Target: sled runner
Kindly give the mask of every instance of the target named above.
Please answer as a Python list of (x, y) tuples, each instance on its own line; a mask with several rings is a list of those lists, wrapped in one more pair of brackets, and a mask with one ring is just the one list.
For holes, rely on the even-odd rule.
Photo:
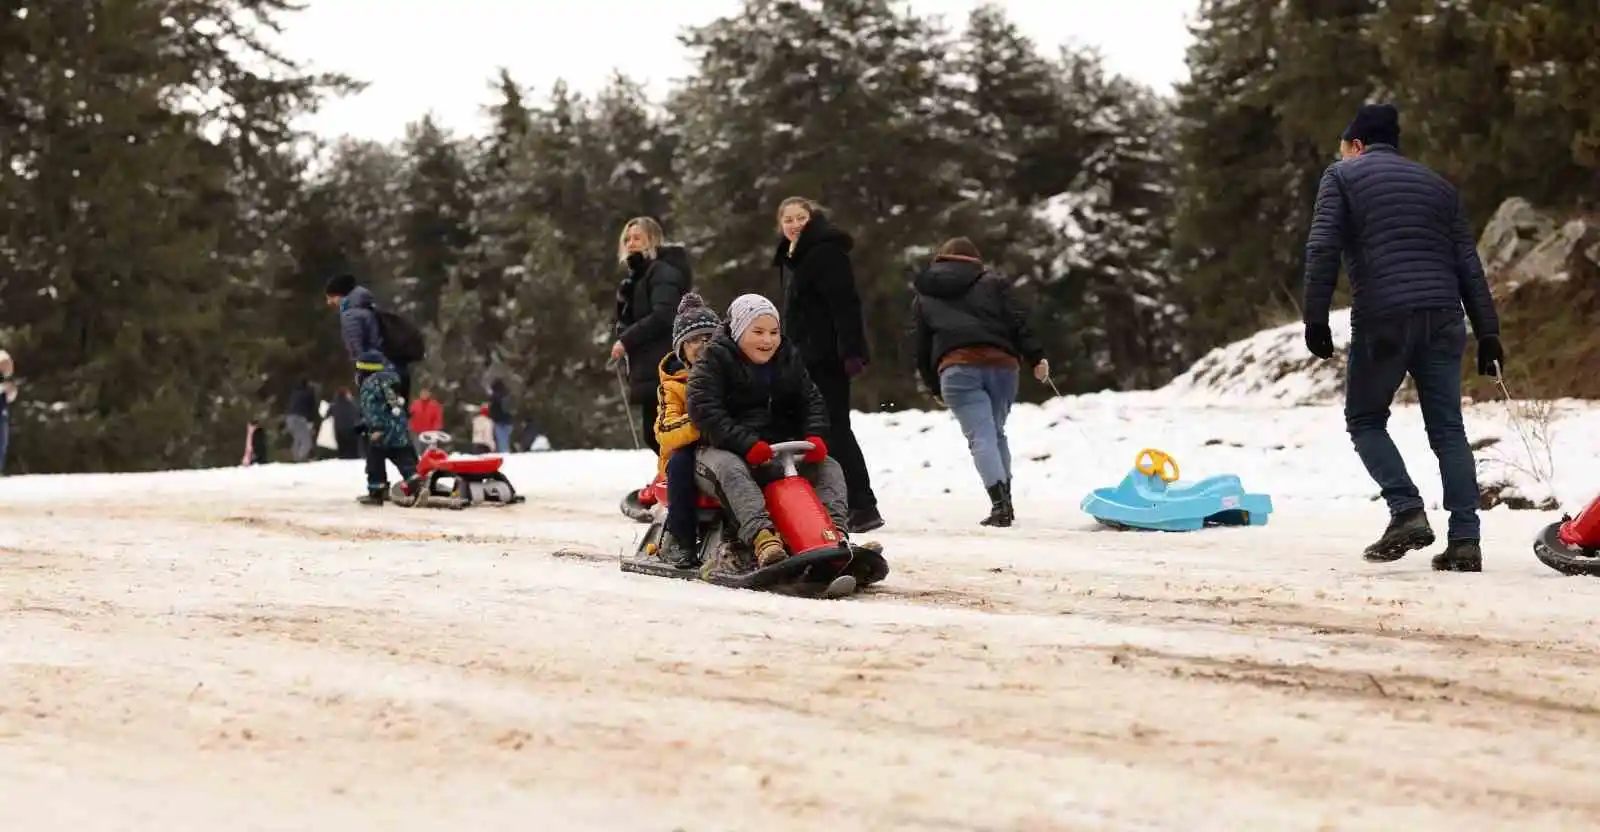
[(1583, 575), (1600, 577), (1600, 496), (1596, 498), (1575, 517), (1564, 515), (1561, 521), (1546, 526), (1536, 537), (1533, 548), (1537, 558), (1548, 567), (1569, 576)]
[(418, 463), (416, 481), (412, 486), (416, 495), (406, 494), (403, 482), (391, 486), (391, 501), (403, 506), (461, 509), (479, 505), (510, 505), (525, 502), (502, 472), (503, 457), (499, 455), (450, 456), (438, 447), (451, 441), (450, 435), (442, 431), (426, 431), (417, 437), (427, 446)]
[(812, 597), (843, 597), (886, 578), (890, 569), (879, 548), (858, 546), (850, 542), (833, 524), (812, 486), (796, 469), (794, 456), (812, 449), (810, 442), (800, 441), (773, 444), (774, 461), (782, 467), (783, 476), (763, 487), (769, 512), (790, 556), (765, 567), (758, 567), (753, 551), (735, 538), (725, 511), (715, 501), (702, 495), (698, 508), (700, 544), (697, 551), (703, 565), (681, 569), (659, 558), (658, 552), (665, 529), (666, 507), (663, 490), (651, 508), (651, 524), (634, 553), (621, 558), (621, 569), (625, 572), (708, 582), (715, 585)]

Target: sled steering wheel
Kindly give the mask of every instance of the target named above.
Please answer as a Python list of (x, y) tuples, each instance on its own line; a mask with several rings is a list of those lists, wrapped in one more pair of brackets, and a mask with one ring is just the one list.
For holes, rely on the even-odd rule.
[(432, 430), (419, 433), (417, 439), (425, 445), (434, 446), (449, 443), (452, 438), (449, 434), (441, 430)]
[(793, 440), (771, 444), (771, 448), (775, 461), (779, 463), (784, 472), (785, 476), (795, 476), (799, 474), (796, 465), (797, 458), (814, 449), (814, 445), (810, 441), (800, 440)]
[[(1149, 476), (1157, 476), (1164, 482), (1171, 484), (1179, 479), (1179, 468), (1174, 458), (1165, 452), (1157, 449), (1147, 448), (1140, 452), (1136, 458), (1135, 467), (1142, 474)], [(1169, 466), (1171, 470), (1170, 476), (1166, 473)]]

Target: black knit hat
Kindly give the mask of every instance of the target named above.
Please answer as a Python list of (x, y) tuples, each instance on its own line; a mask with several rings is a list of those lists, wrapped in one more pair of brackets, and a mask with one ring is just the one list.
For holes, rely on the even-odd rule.
[(1385, 144), (1398, 148), (1400, 136), (1399, 115), (1397, 109), (1393, 104), (1386, 104), (1363, 105), (1340, 137), (1345, 141), (1361, 141), (1364, 145)]
[(348, 295), (356, 288), (357, 284), (355, 277), (347, 272), (330, 278), (326, 284), (325, 295), (343, 297)]

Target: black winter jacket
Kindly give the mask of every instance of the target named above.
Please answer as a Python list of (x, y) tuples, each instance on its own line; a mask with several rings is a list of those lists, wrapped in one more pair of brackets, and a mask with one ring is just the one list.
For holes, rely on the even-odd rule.
[(296, 387), (290, 396), (287, 411), (291, 415), (300, 416), (313, 423), (320, 421), (318, 402), (315, 392), (309, 385), (303, 384)]
[(652, 261), (637, 255), (630, 264), (629, 274), (619, 284), (615, 328), (616, 337), (623, 345), (628, 356), (630, 398), (637, 402), (643, 395), (654, 399), (658, 381), (657, 370), (660, 362), (671, 349), (672, 328), (679, 301), (692, 286), (692, 269), (686, 250), (680, 246), (663, 246)]
[(809, 375), (798, 351), (785, 341), (766, 365), (755, 365), (744, 356), (725, 324), (705, 347), (691, 369), (687, 384), (688, 415), (701, 432), (702, 443), (743, 456), (759, 441), (773, 443), (827, 435), (829, 425), (825, 402)]
[(782, 327), (784, 340), (797, 346), (807, 367), (840, 366), (849, 358), (870, 360), (860, 301), (850, 256), (854, 241), (851, 235), (833, 226), (822, 213), (814, 213), (797, 240), (791, 257), (788, 239), (779, 239), (773, 262), (778, 269), (783, 298)]
[(1030, 368), (1045, 358), (1044, 352), (1028, 325), (1025, 313), (1017, 303), (1006, 280), (978, 262), (961, 260), (937, 260), (913, 280), (914, 296), (912, 312), (914, 342), (918, 372), (930, 391), (937, 393), (940, 389), (937, 369), (939, 361), (951, 351), (962, 347), (991, 346), (1018, 357)]
[(1342, 252), (1352, 291), (1352, 319), (1354, 326), (1421, 310), (1465, 308), (1478, 338), (1499, 334), (1498, 318), (1468, 220), (1456, 188), (1428, 167), (1402, 156), (1392, 145), (1372, 144), (1360, 156), (1331, 164), (1323, 174), (1316, 199), (1315, 214), (1306, 245), (1304, 323), (1327, 324)]

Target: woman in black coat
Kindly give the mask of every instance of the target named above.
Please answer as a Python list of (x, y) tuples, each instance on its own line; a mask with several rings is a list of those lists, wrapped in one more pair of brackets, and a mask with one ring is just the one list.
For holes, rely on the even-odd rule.
[(1028, 326), (1025, 313), (1013, 296), (1008, 281), (985, 266), (974, 243), (962, 236), (942, 244), (933, 263), (914, 280), (913, 337), (919, 374), (924, 384), (955, 414), (969, 445), (970, 452), (991, 501), (991, 512), (982, 525), (1003, 527), (1013, 525), (1011, 458), (1004, 426), (1017, 396), (1020, 369), (1026, 365), (1040, 382), (1048, 379), (1049, 367), (1042, 348)]
[(692, 285), (692, 270), (684, 247), (665, 244), (661, 226), (651, 217), (638, 217), (627, 222), (619, 238), (618, 260), (628, 271), (618, 288), (615, 324), (616, 340), (610, 352), (614, 361), (626, 356), (628, 364), (628, 394), (631, 405), (638, 409), (643, 438), (654, 453), (660, 454), (653, 428), (657, 413), (658, 365), (671, 350), (672, 329), (679, 302)]
[(781, 234), (774, 256), (783, 290), (782, 322), (784, 339), (798, 348), (808, 373), (826, 401), (831, 435), (827, 437), (830, 451), (843, 468), (849, 490), (850, 532), (865, 532), (884, 525), (871, 484), (863, 454), (851, 426), (851, 380), (864, 370), (869, 360), (860, 300), (858, 295), (850, 255), (854, 238), (831, 224), (813, 201), (793, 196), (779, 204), (778, 221)]

